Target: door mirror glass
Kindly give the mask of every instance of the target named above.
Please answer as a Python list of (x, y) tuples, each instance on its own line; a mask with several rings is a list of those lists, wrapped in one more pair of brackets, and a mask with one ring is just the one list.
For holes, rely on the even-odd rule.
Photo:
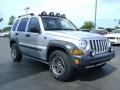
[(36, 33), (40, 33), (40, 29), (39, 31), (36, 27), (31, 27), (30, 30), (30, 32)]

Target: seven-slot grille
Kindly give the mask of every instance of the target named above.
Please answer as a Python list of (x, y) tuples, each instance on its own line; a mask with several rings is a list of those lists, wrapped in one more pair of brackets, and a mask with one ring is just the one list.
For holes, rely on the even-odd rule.
[(97, 40), (90, 40), (91, 51), (92, 50), (94, 50), (96, 54), (103, 53), (101, 52), (106, 52), (108, 49), (108, 43), (106, 39), (101, 39)]

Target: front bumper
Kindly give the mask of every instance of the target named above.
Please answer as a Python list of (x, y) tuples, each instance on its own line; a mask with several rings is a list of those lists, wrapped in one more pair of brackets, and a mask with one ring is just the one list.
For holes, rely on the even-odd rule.
[(79, 62), (79, 64), (75, 64), (74, 62), (74, 67), (78, 69), (81, 67), (85, 67), (93, 65), (98, 65), (96, 64), (104, 63), (112, 59), (112, 57), (113, 59), (115, 55), (114, 51), (110, 52), (106, 52), (98, 55), (92, 56), (88, 55), (90, 56), (83, 55), (85, 56), (73, 56), (73, 58), (78, 58)]

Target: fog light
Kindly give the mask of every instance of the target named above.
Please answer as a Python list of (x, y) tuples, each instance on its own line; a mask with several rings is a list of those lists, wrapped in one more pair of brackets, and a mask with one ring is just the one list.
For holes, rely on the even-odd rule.
[(42, 16), (46, 16), (47, 14), (44, 10), (41, 14)]
[(109, 47), (109, 52), (115, 51), (114, 50), (114, 48), (113, 47)]
[(61, 15), (62, 18), (66, 18), (66, 15), (64, 14)]
[(77, 58), (75, 58), (74, 61), (75, 64), (79, 64), (79, 59)]
[(54, 16), (54, 12), (50, 12), (49, 14), (50, 16)]
[(56, 13), (56, 16), (59, 17), (60, 17), (60, 13)]

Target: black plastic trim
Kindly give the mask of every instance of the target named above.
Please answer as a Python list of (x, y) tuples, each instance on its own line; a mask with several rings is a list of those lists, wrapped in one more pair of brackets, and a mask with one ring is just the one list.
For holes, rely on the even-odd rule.
[(42, 49), (40, 48), (33, 47), (25, 45), (22, 45), (20, 44), (21, 47), (29, 48), (32, 49), (42, 51)]
[(48, 64), (47, 60), (42, 60), (44, 59), (34, 57), (30, 55), (23, 53), (24, 55), (32, 58), (37, 61), (39, 61), (43, 63)]

